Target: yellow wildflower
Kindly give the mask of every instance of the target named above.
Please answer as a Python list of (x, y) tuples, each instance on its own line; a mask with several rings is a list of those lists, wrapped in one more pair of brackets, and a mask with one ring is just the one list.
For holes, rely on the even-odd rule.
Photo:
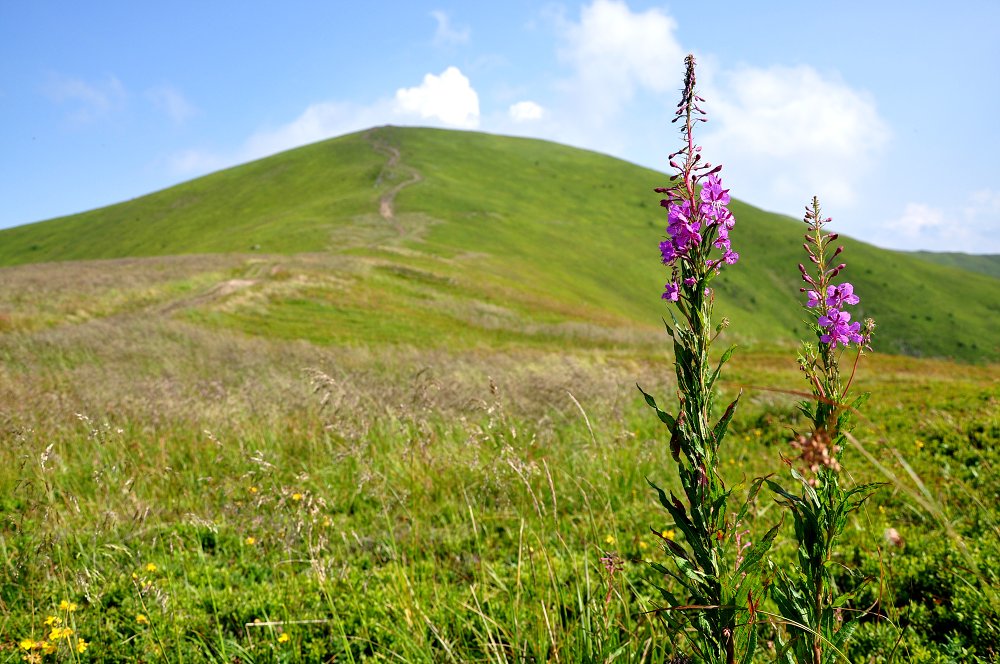
[(303, 494), (301, 493), (295, 492), (297, 493), (293, 493), (291, 497), (293, 501), (297, 502), (302, 500), (303, 498)]
[(73, 612), (77, 610), (77, 605), (75, 602), (71, 602), (67, 600), (62, 600), (60, 603), (58, 608), (63, 611)]
[(133, 572), (131, 575), (132, 580), (138, 580), (138, 578), (139, 578), (137, 573)]
[(250, 486), (248, 489), (249, 493), (254, 494), (258, 493), (258, 488), (255, 486)]
[(244, 540), (246, 545), (251, 546), (255, 545), (256, 541), (255, 537), (251, 536), (249, 536)]
[(38, 643), (29, 638), (25, 638), (19, 642), (19, 647), (23, 650), (27, 651), (33, 649)]
[(282, 633), (278, 638), (278, 642), (281, 643), (285, 643), (289, 641), (290, 640), (290, 636), (286, 633)]
[(671, 540), (675, 539), (675, 531), (672, 529), (665, 529), (661, 534), (664, 539)]
[(52, 630), (49, 635), (49, 639), (54, 641), (63, 638), (68, 638), (74, 634), (74, 630), (69, 627), (57, 627)]
[(142, 625), (148, 625), (150, 621), (144, 614), (138, 614), (136, 617), (136, 623)]
[(610, 534), (605, 538), (605, 540), (606, 544), (610, 545), (614, 545), (616, 541), (614, 536)]
[(41, 648), (43, 654), (50, 654), (54, 653), (57, 649), (56, 644), (48, 641), (44, 641), (37, 645)]
[(76, 649), (77, 653), (84, 653), (90, 644), (83, 639), (79, 639), (76, 645)]
[(158, 568), (157, 567), (154, 563), (151, 562), (146, 564), (145, 569), (147, 572), (151, 573), (156, 572)]
[(46, 626), (58, 626), (63, 621), (57, 616), (47, 616), (43, 623)]
[(915, 445), (918, 449), (922, 449), (925, 445), (923, 441), (919, 439), (915, 439)]
[(639, 541), (638, 545), (640, 549), (646, 549), (648, 545), (647, 545), (645, 541)]

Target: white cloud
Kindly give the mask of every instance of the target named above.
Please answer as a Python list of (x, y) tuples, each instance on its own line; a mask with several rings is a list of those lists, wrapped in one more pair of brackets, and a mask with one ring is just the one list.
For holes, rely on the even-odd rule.
[(289, 149), (378, 125), (399, 122), (401, 118), (396, 114), (388, 101), (382, 100), (367, 106), (338, 102), (322, 102), (310, 105), (303, 113), (292, 122), (271, 130), (262, 130), (255, 133), (245, 142), (244, 153), (251, 158), (257, 158)]
[(675, 91), (681, 76), (684, 53), (675, 36), (677, 22), (658, 8), (640, 12), (632, 12), (625, 2), (617, 0), (595, 0), (582, 9), (578, 24), (559, 19), (562, 45), (558, 52), (559, 58), (573, 67), (573, 76), (566, 86), (578, 107), (590, 116), (593, 123), (600, 124), (610, 119), (633, 97), (637, 88), (659, 93)]
[(286, 124), (273, 128), (262, 128), (250, 135), (239, 149), (228, 155), (197, 149), (181, 151), (169, 159), (171, 171), (181, 175), (191, 175), (204, 173), (260, 158), (286, 150), (382, 124), (398, 121), (399, 117), (393, 111), (391, 102), (385, 100), (366, 106), (337, 102), (322, 102), (309, 105), (298, 117)]
[(150, 88), (146, 93), (147, 99), (159, 110), (165, 113), (175, 123), (180, 124), (197, 114), (198, 110), (179, 90), (167, 85)]
[(437, 26), (433, 40), (435, 46), (444, 46), (464, 44), (469, 42), (471, 31), (467, 26), (459, 28), (452, 26), (450, 18), (446, 12), (439, 10), (431, 11), (431, 16), (436, 20)]
[(478, 126), (480, 113), (478, 96), (468, 80), (457, 67), (449, 66), (439, 77), (428, 73), (420, 86), (398, 89), (395, 96), (396, 110), (402, 114), (414, 114), (423, 119), (438, 120), (447, 126), (470, 129)]
[(915, 203), (908, 203), (902, 215), (888, 224), (889, 228), (910, 238), (917, 237), (930, 233), (937, 233), (948, 224), (943, 210), (925, 204)]
[(76, 108), (71, 115), (72, 119), (79, 122), (89, 122), (107, 114), (123, 105), (127, 95), (123, 85), (115, 76), (108, 76), (105, 80), (97, 82), (87, 82), (81, 79), (52, 75), (49, 80), (43, 87), (43, 92), (52, 100), (60, 104), (67, 103), (74, 104)]
[(249, 161), (296, 147), (384, 124), (418, 124), (459, 128), (473, 128), (479, 125), (479, 97), (467, 78), (455, 67), (448, 67), (439, 77), (428, 73), (420, 86), (399, 89), (393, 99), (382, 99), (366, 105), (335, 101), (312, 103), (295, 119), (277, 127), (260, 129), (247, 138), (239, 149), (226, 154), (200, 149), (184, 150), (173, 155), (168, 161), (171, 170), (178, 175), (191, 176)]
[(900, 216), (888, 222), (878, 238), (879, 244), (898, 249), (931, 249), (937, 251), (973, 251), (977, 253), (1000, 253), (1000, 239), (997, 232), (1000, 227), (1000, 191), (978, 190), (970, 194), (962, 205), (951, 208), (941, 208), (922, 203), (908, 203)]
[(832, 76), (825, 77), (809, 66), (786, 67), (776, 66), (765, 69), (746, 67), (718, 72), (707, 90), (703, 88), (709, 120), (702, 142), (711, 161), (725, 164), (725, 174), (741, 181), (742, 197), (770, 209), (795, 215), (813, 194), (831, 206), (846, 207), (856, 203), (858, 187), (879, 158), (890, 137), (890, 131), (878, 112), (873, 98)]
[[(549, 4), (539, 14), (553, 29), (557, 43), (557, 58), (564, 68), (562, 77), (551, 82), (541, 117), (528, 119), (528, 106), (488, 112), (483, 119), (488, 131), (544, 138), (642, 161), (649, 151), (647, 139), (637, 127), (648, 127), (647, 121), (653, 116), (659, 122), (665, 114), (661, 106), (668, 104), (667, 95), (673, 96), (682, 77), (684, 52), (676, 38), (677, 22), (662, 9), (634, 11), (622, 0), (594, 0), (581, 8), (578, 15), (571, 16), (559, 6)], [(522, 90), (510, 102), (524, 96)]]
[(539, 120), (544, 116), (545, 112), (543, 108), (535, 102), (528, 100), (515, 103), (510, 106), (508, 110), (508, 114), (511, 119), (516, 122), (527, 122)]

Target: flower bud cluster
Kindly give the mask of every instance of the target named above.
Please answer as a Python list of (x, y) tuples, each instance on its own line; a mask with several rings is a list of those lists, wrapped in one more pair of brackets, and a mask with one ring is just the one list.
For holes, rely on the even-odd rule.
[[(684, 94), (673, 121), (685, 120), (681, 130), (687, 144), (670, 156), (670, 165), (678, 171), (671, 179), (677, 181), (674, 185), (654, 190), (667, 196), (659, 202), (668, 212), (667, 238), (659, 244), (662, 263), (672, 269), (671, 281), (666, 284), (662, 298), (677, 302), (681, 295), (681, 285), (693, 288), (711, 274), (717, 274), (722, 264), (734, 265), (739, 259), (739, 254), (732, 250), (729, 234), (735, 224), (735, 218), (727, 207), (730, 202), (729, 189), (724, 189), (718, 174), (722, 166), (715, 166), (701, 161), (701, 147), (694, 144), (693, 129), (695, 122), (705, 122), (705, 113), (698, 104), (703, 98), (695, 94), (694, 57), (688, 55)], [(720, 258), (709, 258), (713, 247), (723, 252)]]
[(834, 285), (830, 283), (846, 268), (846, 263), (840, 263), (831, 268), (826, 266), (844, 251), (840, 245), (828, 256), (830, 244), (839, 237), (836, 233), (824, 234), (822, 228), (830, 219), (821, 217), (818, 200), (814, 198), (811, 208), (807, 208), (805, 221), (809, 226), (809, 232), (805, 236), (806, 242), (803, 246), (806, 250), (810, 260), (819, 269), (814, 277), (802, 263), (798, 266), (802, 279), (809, 286), (801, 289), (807, 296), (806, 307), (816, 310), (816, 322), (819, 327), (820, 341), (831, 349), (852, 344), (868, 346), (874, 326), (873, 322), (867, 321), (863, 329), (861, 322), (852, 322), (852, 314), (844, 310), (845, 305), (857, 305), (861, 299), (855, 294), (853, 284), (846, 282)]

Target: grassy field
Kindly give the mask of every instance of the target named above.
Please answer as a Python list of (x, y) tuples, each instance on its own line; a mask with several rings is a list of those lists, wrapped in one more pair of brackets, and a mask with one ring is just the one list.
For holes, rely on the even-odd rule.
[[(649, 560), (658, 560), (664, 543), (649, 530), (674, 530), (645, 481), (677, 486), (665, 432), (640, 398), (636, 383), (673, 408), (676, 389), (658, 299), (662, 281), (655, 250), (663, 222), (651, 190), (663, 176), (606, 157), (542, 142), (465, 133), (384, 128), (288, 152), (104, 210), (0, 232), (0, 544), (0, 661), (301, 662), (553, 662), (668, 661), (686, 645), (663, 630)], [(888, 482), (850, 524), (839, 564), (870, 578), (850, 607), (868, 612), (848, 652), (853, 662), (989, 662), (1000, 654), (1000, 453), (1000, 368), (996, 363), (996, 279), (851, 242), (849, 277), (880, 325), (877, 349), (959, 357), (960, 361), (874, 353), (862, 362), (856, 384), (873, 395), (844, 460), (847, 482)], [(733, 320), (717, 347), (740, 346), (720, 386), (726, 397), (745, 391), (725, 452), (726, 481), (740, 493), (756, 476), (780, 471), (798, 416), (795, 337), (802, 327), (796, 302), (797, 222), (734, 203), (742, 262), (719, 282), (717, 314)], [(753, 511), (753, 537), (781, 520), (780, 507), (764, 496)], [(787, 521), (773, 549), (779, 565), (796, 560)], [(600, 558), (619, 556), (622, 568), (610, 576)]]
[[(671, 528), (644, 482), (647, 477), (672, 487), (674, 474), (663, 431), (637, 397), (636, 382), (669, 403), (673, 379), (661, 332), (619, 323), (613, 315), (582, 318), (528, 297), (469, 302), (460, 287), (368, 260), (316, 254), (295, 256), (196, 256), (35, 265), (4, 269), (0, 292), (9, 327), (0, 337), (0, 396), (5, 444), (0, 452), (0, 493), (4, 518), (0, 550), (0, 659), (11, 662), (43, 650), (20, 650), (22, 640), (51, 643), (52, 617), (74, 630), (46, 660), (79, 661), (662, 661), (676, 649), (657, 622), (651, 582), (660, 582), (643, 561), (657, 558), (660, 545), (648, 528)], [(855, 602), (872, 613), (855, 640), (852, 661), (989, 662), (998, 650), (997, 442), (1000, 437), (997, 367), (876, 355), (862, 366), (859, 383), (875, 395), (857, 437), (900, 481), (884, 489), (851, 526), (844, 564), (878, 576)], [(731, 483), (778, 470), (795, 416), (793, 390), (800, 389), (792, 346), (760, 344), (738, 353), (722, 390), (747, 392), (728, 450)], [(428, 301), (425, 311), (440, 311), (442, 328), (430, 329), (432, 314), (410, 321), (404, 305), (385, 320), (348, 312), (321, 293), (360, 273), (370, 285)], [(855, 481), (888, 479), (853, 448), (844, 462)], [(764, 499), (757, 508), (755, 531), (779, 520), (778, 508)], [(624, 560), (624, 570), (610, 579), (598, 559), (612, 550)], [(783, 533), (776, 554), (792, 561), (791, 532)], [(906, 541), (899, 549), (883, 538), (890, 527)], [(312, 301), (299, 301), (307, 288), (320, 289)], [(367, 294), (350, 289), (363, 312)]]

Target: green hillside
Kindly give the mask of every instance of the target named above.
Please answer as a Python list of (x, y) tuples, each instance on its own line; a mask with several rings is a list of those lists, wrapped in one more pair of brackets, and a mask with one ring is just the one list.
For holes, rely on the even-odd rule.
[(1000, 254), (987, 254), (983, 255), (952, 252), (935, 252), (919, 251), (912, 254), (927, 261), (1000, 278)]
[[(666, 183), (665, 175), (599, 154), (542, 141), (442, 130), (383, 127), (318, 143), (207, 176), (132, 201), (76, 215), (0, 231), (0, 264), (203, 253), (252, 254), (223, 276), (240, 285), (178, 309), (204, 325), (234, 327), (255, 334), (333, 343), (405, 343), (425, 346), (464, 347), (574, 343), (612, 346), (654, 338), (663, 307), (658, 298), (665, 277), (656, 248), (666, 222), (653, 187)], [(849, 278), (863, 299), (858, 316), (874, 316), (879, 324), (878, 350), (930, 356), (951, 356), (971, 361), (1000, 358), (994, 328), (1000, 308), (994, 279), (846, 239)], [(730, 317), (736, 340), (767, 345), (790, 342), (802, 332), (796, 264), (801, 260), (801, 222), (733, 202), (738, 223), (732, 238), (743, 260), (719, 282), (718, 314)], [(739, 182), (727, 182), (739, 196)], [(304, 251), (313, 257), (291, 259)]]

